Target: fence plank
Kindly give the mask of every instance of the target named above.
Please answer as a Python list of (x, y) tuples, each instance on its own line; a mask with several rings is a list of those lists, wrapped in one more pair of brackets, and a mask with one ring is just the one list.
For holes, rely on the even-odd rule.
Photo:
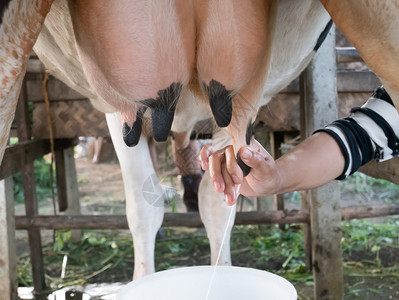
[[(39, 229), (34, 229), (28, 228), (28, 237), (32, 270), (33, 283), (35, 291), (39, 293), (46, 289), (42, 252), (41, 235)], [(22, 180), (25, 204), (26, 217), (30, 218), (38, 215), (38, 204), (36, 192), (36, 188), (33, 161), (30, 161), (25, 164), (22, 169)], [(31, 130), (29, 112), (27, 100), (27, 95), (26, 82), (24, 79), (18, 100), (17, 111), (17, 117), (18, 125), (17, 129), (19, 141), (25, 142), (30, 140), (31, 136)]]
[(8, 300), (14, 300), (18, 299), (17, 294), (18, 283), (17, 276), (17, 263), (15, 247), (15, 232), (14, 209), (12, 178), (10, 177), (0, 181), (0, 291), (1, 299)]
[[(41, 157), (50, 152), (50, 141), (46, 139), (44, 140), (31, 140), (19, 143), (15, 145), (9, 146), (6, 148), (3, 160), (0, 166), (0, 180), (6, 178), (23, 169), (25, 165)], [(55, 150), (58, 150), (74, 146), (77, 144), (77, 139), (55, 139)]]
[(375, 178), (383, 179), (387, 180), (396, 184), (399, 184), (399, 158), (395, 158), (388, 161), (378, 163), (374, 160), (360, 168), (359, 171), (364, 173)]
[[(66, 194), (67, 206), (66, 215), (80, 215), (81, 211), (80, 210), (80, 203), (78, 183), (76, 168), (74, 156), (74, 151), (73, 147), (71, 147), (63, 150), (64, 162), (65, 163), (64, 168), (66, 180)], [(71, 241), (80, 241), (82, 234), (81, 230), (74, 230), (71, 234)]]
[[(37, 216), (31, 219), (24, 216), (15, 216), (16, 229), (21, 230), (30, 228), (51, 229), (128, 229), (128, 223), (125, 215), (81, 215), (73, 216), (60, 215), (56, 216)], [(310, 216), (309, 210), (302, 209), (300, 210), (236, 212), (235, 225), (281, 224), (308, 223)], [(399, 215), (399, 204), (381, 204), (375, 205), (349, 206), (341, 208), (341, 220), (346, 220), (366, 218), (371, 218), (394, 215)], [(167, 227), (183, 226), (195, 228), (203, 226), (202, 222), (198, 213), (165, 213), (163, 224), (162, 226)]]

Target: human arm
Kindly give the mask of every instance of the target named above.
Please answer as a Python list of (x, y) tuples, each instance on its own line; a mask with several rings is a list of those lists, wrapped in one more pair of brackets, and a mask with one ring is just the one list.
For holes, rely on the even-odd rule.
[(246, 196), (254, 196), (267, 195), (290, 192), (296, 190), (302, 190), (314, 188), (322, 185), (337, 177), (342, 173), (345, 161), (341, 151), (335, 140), (329, 135), (321, 131), (310, 137), (292, 150), (275, 161), (271, 156), (257, 141), (253, 140), (249, 146), (242, 147), (239, 151), (241, 159), (252, 169), (248, 176), (244, 178), (241, 170), (237, 164), (232, 146), (228, 146), (218, 151), (213, 151), (208, 148), (201, 150), (201, 162), (203, 169), (210, 169), (210, 175), (216, 191), (225, 193), (226, 203), (230, 205), (234, 204), (238, 195), (237, 191), (238, 185), (241, 185), (240, 193)]
[[(241, 185), (241, 194), (248, 196), (266, 195), (313, 188), (320, 186), (335, 178), (342, 179), (353, 173), (362, 165), (375, 158), (379, 162), (398, 156), (399, 152), (399, 115), (389, 96), (383, 88), (378, 88), (364, 106), (351, 110), (351, 116), (334, 122), (307, 139), (293, 150), (275, 161), (259, 143), (252, 141), (250, 145), (239, 150), (240, 158), (252, 169), (248, 177), (243, 178), (242, 173), (235, 160), (235, 155), (231, 146), (215, 152), (209, 148), (201, 152), (201, 158), (204, 169), (209, 169), (216, 191), (225, 193), (227, 204), (233, 204), (238, 196), (238, 186)], [(247, 149), (249, 158), (245, 154)]]

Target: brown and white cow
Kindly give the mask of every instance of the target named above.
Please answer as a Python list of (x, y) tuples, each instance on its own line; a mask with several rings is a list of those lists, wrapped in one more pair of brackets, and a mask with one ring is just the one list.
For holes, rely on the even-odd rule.
[[(244, 144), (247, 126), (255, 118), (257, 109), (283, 88), (302, 71), (312, 58), (319, 38), (330, 18), (324, 7), (329, 11), (334, 20), (357, 47), (364, 58), (380, 77), (396, 103), (399, 104), (399, 87), (395, 76), (398, 41), (395, 14), (399, 10), (397, 1), (357, 1), (279, 0), (232, 0), (216, 1), (194, 0), (53, 0), (8, 0), (0, 9), (4, 13), (0, 27), (0, 160), (3, 155), (28, 55), (39, 33), (43, 20), (47, 17), (35, 47), (36, 52), (51, 72), (67, 84), (92, 100), (93, 105), (107, 114), (107, 120), (121, 166), (125, 185), (127, 215), (135, 246), (135, 279), (154, 271), (153, 253), (156, 233), (162, 222), (163, 204), (152, 205), (143, 199), (142, 186), (155, 172), (149, 155), (147, 139), (141, 133), (141, 118), (151, 118), (154, 137), (160, 141), (165, 140), (170, 129), (188, 136), (197, 121), (208, 118), (212, 113), (218, 125), (228, 129), (215, 132), (213, 140), (215, 148), (223, 147), (231, 141), (236, 150)], [(223, 196), (214, 192), (209, 176), (205, 176), (200, 187), (200, 213), (210, 238), (211, 250), (211, 262), (215, 263), (228, 213)], [(226, 242), (220, 259), (220, 264), (231, 264), (229, 246)]]

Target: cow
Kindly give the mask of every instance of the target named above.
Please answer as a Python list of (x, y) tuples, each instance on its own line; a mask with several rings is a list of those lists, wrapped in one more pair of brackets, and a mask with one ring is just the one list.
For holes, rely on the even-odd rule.
[[(360, 0), (356, 1), (300, 0), (235, 0), (215, 1), (193, 0), (85, 0), (7, 0), (0, 4), (1, 21), (0, 26), (0, 161), (3, 156), (27, 60), (32, 47), (50, 72), (74, 89), (90, 99), (94, 107), (105, 113), (110, 132), (121, 166), (125, 188), (127, 218), (134, 242), (135, 259), (134, 280), (154, 272), (154, 253), (155, 237), (163, 216), (163, 203), (150, 203), (144, 199), (142, 192), (143, 182), (155, 173), (150, 157), (147, 138), (142, 132), (142, 119), (151, 119), (153, 137), (158, 141), (164, 141), (171, 130), (180, 137), (178, 147), (187, 146), (191, 130), (197, 122), (213, 116), (217, 125), (213, 135), (213, 147), (217, 149), (232, 143), (236, 152), (246, 143), (246, 136), (260, 106), (265, 104), (299, 74), (311, 60), (329, 29), (330, 16), (358, 49), (363, 58), (381, 79), (396, 105), (399, 104), (399, 87), (395, 75), (398, 44), (395, 14), (399, 10), (397, 1)], [(210, 240), (211, 263), (215, 265), (229, 211), (223, 201), (224, 196), (214, 191), (210, 178), (207, 173), (199, 186), (199, 210)], [(219, 264), (231, 265), (229, 243), (224, 243)], [(251, 171), (241, 164), (244, 172)], [(228, 224), (230, 231), (234, 220)]]

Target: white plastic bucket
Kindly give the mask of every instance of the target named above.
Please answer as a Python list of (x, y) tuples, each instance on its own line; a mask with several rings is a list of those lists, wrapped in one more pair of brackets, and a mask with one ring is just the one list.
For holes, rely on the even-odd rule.
[[(189, 267), (169, 270), (156, 273), (132, 282), (123, 287), (118, 294), (118, 300), (206, 300), (206, 295), (214, 267), (210, 266), (201, 266), (197, 267)], [(297, 300), (297, 294), (293, 285), (282, 277), (263, 271), (247, 268), (219, 266), (216, 271), (208, 300), (270, 300), (274, 299), (279, 300)]]

